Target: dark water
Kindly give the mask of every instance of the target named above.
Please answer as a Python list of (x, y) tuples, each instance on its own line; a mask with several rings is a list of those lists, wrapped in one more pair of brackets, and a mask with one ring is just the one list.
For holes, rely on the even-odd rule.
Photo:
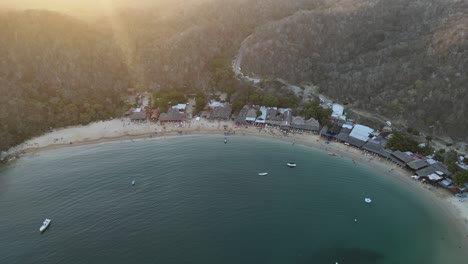
[[(222, 137), (181, 137), (168, 139), (110, 143), (42, 152), (39, 156), (25, 157), (0, 171), (0, 263), (333, 263), (449, 263), (466, 257), (466, 249), (459, 249), (452, 227), (406, 187), (350, 161), (325, 155), (299, 145), (260, 139), (233, 137), (225, 145)], [(44, 234), (39, 234), (38, 229), (45, 218), (52, 218), (52, 224)], [(284, 164), (289, 161), (297, 162), (298, 168), (290, 169)], [(367, 196), (372, 197), (373, 204), (365, 204), (363, 200)], [(269, 172), (268, 176), (258, 176), (257, 172)], [(136, 186), (131, 186), (131, 179), (136, 178)]]

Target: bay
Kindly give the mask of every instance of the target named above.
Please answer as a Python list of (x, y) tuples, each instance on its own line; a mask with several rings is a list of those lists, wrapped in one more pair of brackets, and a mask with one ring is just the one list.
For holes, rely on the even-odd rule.
[[(41, 152), (35, 156), (25, 156), (15, 163), (0, 170), (0, 263), (336, 263), (447, 263), (461, 260), (467, 256), (456, 236), (456, 229), (439, 213), (409, 188), (379, 173), (345, 159), (330, 156), (305, 146), (267, 139), (231, 136), (225, 145), (221, 136), (185, 136), (164, 139), (117, 142), (66, 148)], [(51, 226), (41, 235), (38, 230), (44, 218), (52, 218)], [(297, 163), (298, 167), (291, 169), (285, 165), (289, 161)], [(371, 197), (374, 201), (368, 205), (364, 201), (364, 197)], [(259, 176), (258, 172), (269, 172), (267, 176)], [(132, 178), (136, 180), (135, 186), (130, 185)]]

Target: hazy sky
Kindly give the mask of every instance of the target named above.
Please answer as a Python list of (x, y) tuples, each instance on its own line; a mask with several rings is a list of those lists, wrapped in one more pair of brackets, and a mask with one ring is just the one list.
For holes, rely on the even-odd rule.
[(43, 9), (59, 10), (82, 9), (93, 10), (100, 9), (102, 5), (106, 5), (109, 3), (114, 6), (118, 7), (126, 5), (137, 7), (141, 6), (173, 3), (186, 2), (190, 2), (194, 0), (0, 0), (0, 6), (6, 7), (34, 9), (38, 8)]

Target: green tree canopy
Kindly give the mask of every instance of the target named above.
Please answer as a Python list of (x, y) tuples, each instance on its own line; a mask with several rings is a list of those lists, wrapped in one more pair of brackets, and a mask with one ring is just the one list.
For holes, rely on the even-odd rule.
[(196, 112), (198, 113), (202, 111), (206, 105), (206, 101), (203, 95), (202, 94), (198, 94), (196, 98), (195, 97), (196, 107)]
[(267, 94), (263, 96), (262, 101), (262, 105), (272, 107), (277, 107), (279, 105), (279, 101), (277, 96), (271, 94)]
[(417, 142), (416, 141), (404, 136), (404, 135), (399, 132), (395, 131), (393, 131), (392, 136), (389, 140), (386, 145), (386, 147), (391, 149), (394, 150), (405, 151), (418, 152), (421, 150), (420, 149)]
[(234, 114), (240, 113), (239, 112), (245, 104), (246, 104), (247, 100), (246, 96), (239, 96), (233, 101), (232, 105), (232, 109)]
[(307, 119), (311, 118), (312, 117), (316, 119), (320, 122), (321, 125), (329, 125), (330, 122), (329, 119), (332, 113), (332, 109), (326, 109), (320, 106), (320, 103), (318, 99), (316, 99), (305, 105), (300, 113)]
[(457, 172), (453, 178), (453, 181), (459, 186), (463, 186), (464, 184), (468, 182), (468, 171), (466, 170), (462, 171)]

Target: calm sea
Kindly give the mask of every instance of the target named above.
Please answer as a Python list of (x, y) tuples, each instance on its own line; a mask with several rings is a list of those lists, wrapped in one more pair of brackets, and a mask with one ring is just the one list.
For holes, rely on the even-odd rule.
[[(0, 263), (254, 263), (377, 263), (381, 264), (436, 263), (465, 263), (467, 248), (460, 248), (454, 229), (449, 224), (406, 186), (348, 160), (330, 156), (306, 147), (285, 142), (243, 137), (230, 137), (228, 144), (223, 144), (223, 136), (203, 136), (106, 143), (97, 145), (75, 147), (42, 152), (38, 155), (24, 157), (15, 163), (0, 170)], [(38, 230), (44, 218), (52, 218), (51, 226), (41, 235)], [(289, 161), (297, 163), (297, 168), (291, 169), (284, 164)], [(371, 204), (364, 203), (365, 196), (374, 199)], [(258, 176), (258, 172), (268, 172), (268, 176)], [(130, 185), (133, 178), (137, 181), (135, 186)]]

